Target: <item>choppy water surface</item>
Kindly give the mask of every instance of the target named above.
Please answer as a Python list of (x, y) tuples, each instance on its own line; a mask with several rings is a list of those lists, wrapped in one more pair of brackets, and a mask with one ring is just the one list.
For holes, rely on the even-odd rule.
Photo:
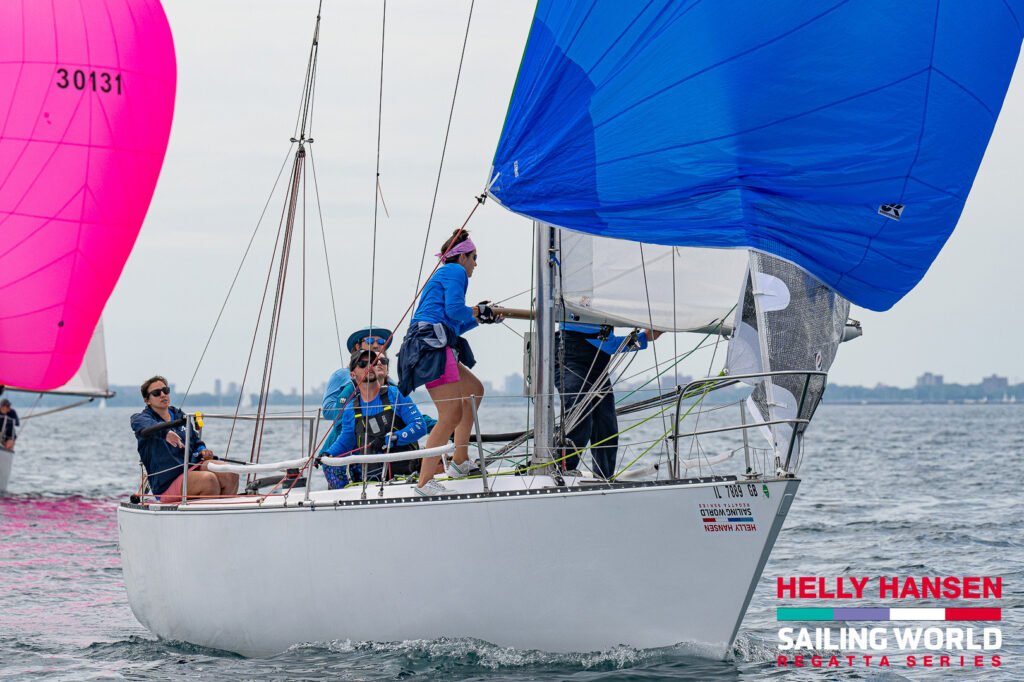
[[(124, 591), (117, 545), (115, 503), (139, 488), (138, 460), (127, 424), (131, 409), (75, 410), (31, 423), (22, 435), (8, 494), (0, 497), (0, 677), (44, 679), (307, 679), (328, 678), (362, 680), (399, 679), (611, 680), (710, 679), (912, 679), (959, 678), (1020, 679), (1024, 612), (1024, 507), (1021, 502), (1024, 406), (824, 406), (820, 409), (810, 433), (801, 489), (751, 604), (729, 661), (699, 659), (686, 645), (652, 650), (626, 648), (571, 654), (508, 649), (469, 639), (384, 643), (331, 642), (307, 644), (268, 659), (250, 659), (186, 644), (158, 641), (133, 618)], [(983, 605), (1003, 607), (1001, 667), (939, 669), (864, 667), (798, 670), (777, 668), (777, 606), (834, 606), (831, 602), (781, 603), (774, 595), (777, 575), (865, 576), (1002, 575), (1004, 599)], [(524, 415), (521, 407), (485, 410), (485, 418), (502, 430)], [(299, 436), (281, 431), (268, 435), (268, 443), (286, 453)], [(221, 450), (226, 435), (208, 422), (208, 443)], [(274, 605), (268, 601), (268, 627), (272, 627)]]

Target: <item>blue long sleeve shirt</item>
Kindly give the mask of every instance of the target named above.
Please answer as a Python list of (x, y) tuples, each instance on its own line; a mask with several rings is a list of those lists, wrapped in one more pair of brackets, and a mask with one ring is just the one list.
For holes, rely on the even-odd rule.
[(440, 267), (428, 281), (423, 290), (418, 307), (412, 319), (412, 323), (421, 322), (445, 324), (459, 336), (478, 325), (477, 320), (473, 317), (472, 308), (466, 305), (465, 301), (468, 284), (468, 275), (465, 269), (457, 263), (450, 263)]
[[(413, 401), (409, 398), (400, 394), (396, 386), (388, 386), (389, 401), (406, 426), (401, 431), (395, 432), (391, 446), (403, 446), (419, 440), (426, 432), (426, 427), (421, 414)], [(379, 414), (384, 408), (379, 395), (366, 404), (359, 395), (343, 409), (341, 419), (341, 431), (336, 441), (326, 451), (331, 457), (348, 453), (356, 448), (357, 443), (355, 425), (356, 400), (361, 410), (368, 416)]]
[[(331, 430), (325, 440), (323, 448), (325, 450), (335, 442), (340, 434), (342, 427), (342, 423), (338, 416), (342, 408), (349, 400), (355, 389), (355, 385), (352, 380), (350, 370), (344, 367), (332, 373), (327, 383), (322, 403), (322, 413), (324, 418), (334, 422)], [(388, 384), (394, 387), (394, 383), (389, 379)]]
[[(183, 474), (183, 448), (175, 447), (166, 441), (167, 431), (163, 431), (144, 437), (138, 434), (145, 428), (166, 422), (148, 405), (144, 411), (131, 415), (131, 427), (136, 436), (139, 455), (147, 472), (148, 481), (153, 494), (161, 495), (179, 475)], [(190, 463), (198, 463), (201, 459), (199, 453), (208, 448), (193, 428), (189, 435)], [(179, 408), (171, 406), (169, 410), (172, 422), (181, 418), (185, 415)], [(181, 426), (171, 429), (185, 442), (185, 426)]]
[[(617, 351), (626, 337), (613, 335), (610, 334), (606, 340), (602, 341), (598, 338), (586, 339), (589, 343), (599, 350), (610, 355)], [(573, 331), (588, 334), (595, 334), (599, 333), (602, 325), (574, 322), (566, 322), (561, 324), (561, 329), (568, 331)], [(636, 348), (624, 347), (623, 352), (629, 352), (647, 349), (648, 341), (646, 332), (642, 331), (638, 335), (639, 346)]]
[[(368, 403), (363, 403), (361, 396), (357, 396), (354, 400), (344, 407), (339, 422), (341, 429), (337, 439), (323, 452), (331, 456), (345, 455), (356, 448), (357, 442), (355, 427), (355, 415), (357, 406), (368, 416), (378, 415), (384, 408), (379, 395)], [(392, 434), (391, 447), (407, 445), (421, 438), (427, 430), (424, 420), (417, 407), (408, 397), (401, 395), (397, 387), (388, 386), (388, 395), (390, 404), (405, 424), (404, 428)], [(331, 489), (344, 488), (349, 481), (344, 466), (331, 466), (324, 464), (322, 469)]]

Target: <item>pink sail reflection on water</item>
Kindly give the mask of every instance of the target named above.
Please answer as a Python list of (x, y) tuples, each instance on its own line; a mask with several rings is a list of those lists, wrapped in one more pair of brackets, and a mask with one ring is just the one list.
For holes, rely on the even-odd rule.
[(154, 192), (170, 133), (176, 85), (176, 64), (170, 29), (159, 0), (54, 0), (50, 2), (0, 2), (0, 301), (0, 383), (38, 390), (57, 388), (67, 382), (79, 367), (95, 327), (135, 241)]

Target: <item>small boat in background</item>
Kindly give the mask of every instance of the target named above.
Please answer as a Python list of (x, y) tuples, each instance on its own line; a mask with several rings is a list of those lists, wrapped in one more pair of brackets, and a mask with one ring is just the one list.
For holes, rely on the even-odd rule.
[[(26, 394), (37, 394), (40, 398), (45, 395), (80, 397), (84, 399), (40, 412), (29, 412), (20, 416), (22, 422), (52, 414), (91, 403), (98, 398), (102, 401), (115, 395), (109, 388), (103, 324), (101, 319), (96, 328), (80, 367), (73, 377), (64, 385), (55, 389), (44, 391), (32, 391), (12, 386), (6, 386), (4, 390), (5, 395), (10, 392)], [(0, 492), (6, 491), (14, 459), (14, 451), (0, 447)]]

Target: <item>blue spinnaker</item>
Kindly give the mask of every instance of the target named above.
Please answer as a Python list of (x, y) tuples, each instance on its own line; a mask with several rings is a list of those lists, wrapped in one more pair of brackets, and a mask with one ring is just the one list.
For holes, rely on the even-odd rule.
[(490, 194), (510, 210), (565, 228), (648, 243), (718, 247), (750, 247), (793, 261), (858, 305), (877, 310), (888, 309), (921, 280), (957, 222), (990, 137), (1021, 48), (1024, 0), (845, 0), (840, 2), (715, 0), (629, 2), (540, 0), (494, 160)]

